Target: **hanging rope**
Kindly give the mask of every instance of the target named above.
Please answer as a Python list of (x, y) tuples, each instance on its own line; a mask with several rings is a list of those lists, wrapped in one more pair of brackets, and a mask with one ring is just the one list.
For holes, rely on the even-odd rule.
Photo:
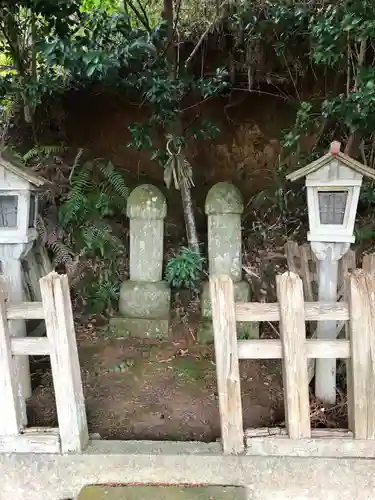
[(173, 181), (175, 189), (179, 190), (182, 184), (184, 184), (188, 187), (194, 187), (192, 167), (182, 152), (182, 147), (180, 144), (174, 152), (171, 146), (175, 146), (173, 137), (169, 136), (170, 137), (167, 142), (166, 147), (168, 158), (164, 166), (164, 181), (168, 189), (169, 189)]

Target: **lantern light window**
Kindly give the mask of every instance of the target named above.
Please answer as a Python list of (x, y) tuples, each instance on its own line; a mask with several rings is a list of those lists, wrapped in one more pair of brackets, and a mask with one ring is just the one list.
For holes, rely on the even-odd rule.
[(343, 225), (346, 210), (346, 206), (348, 197), (348, 191), (344, 190), (340, 191), (338, 190), (336, 191), (318, 191), (318, 197), (319, 209), (320, 223), (326, 225)]
[(18, 196), (14, 195), (0, 195), (0, 228), (17, 228), (18, 203)]

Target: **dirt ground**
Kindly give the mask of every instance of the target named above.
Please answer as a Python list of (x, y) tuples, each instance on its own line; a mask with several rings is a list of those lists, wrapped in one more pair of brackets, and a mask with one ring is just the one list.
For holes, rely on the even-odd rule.
[[(194, 341), (194, 334), (186, 334), (182, 326), (176, 325), (172, 341), (167, 342), (129, 338), (119, 339), (107, 337), (105, 328), (99, 328), (92, 323), (76, 329), (88, 420), (90, 432), (100, 434), (103, 439), (115, 439), (196, 440), (211, 441), (219, 438), (220, 430), (213, 346), (201, 346)], [(280, 362), (240, 361), (244, 427), (275, 425), (283, 420), (283, 399)], [(28, 405), (29, 424), (40, 426), (57, 426), (57, 419), (52, 380), (48, 360), (34, 357), (32, 364), (34, 391)]]

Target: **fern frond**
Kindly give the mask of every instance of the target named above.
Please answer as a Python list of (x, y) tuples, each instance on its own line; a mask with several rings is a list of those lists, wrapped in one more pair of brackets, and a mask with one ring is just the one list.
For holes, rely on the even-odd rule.
[(60, 144), (61, 145), (42, 145), (36, 146), (29, 150), (23, 157), (23, 161), (26, 163), (32, 159), (41, 155), (42, 155), (48, 158), (52, 155), (61, 154), (67, 151), (69, 149), (65, 146)]
[(38, 214), (37, 216), (36, 223), (36, 228), (38, 232), (39, 239), (40, 239), (43, 246), (45, 245), (48, 237), (48, 232), (47, 225), (42, 216)]
[(80, 284), (85, 279), (88, 266), (86, 261), (83, 261), (78, 258), (76, 258), (73, 263), (71, 267), (68, 270), (70, 283), (72, 287), (72, 288), (76, 288), (78, 284)]
[(91, 164), (85, 164), (81, 169), (75, 171), (71, 181), (71, 189), (69, 192), (67, 199), (61, 207), (60, 216), (64, 225), (70, 224), (73, 221), (82, 220), (87, 210), (87, 192), (92, 186), (90, 167)]
[(63, 242), (59, 241), (55, 241), (49, 246), (53, 252), (54, 256), (53, 265), (54, 267), (58, 266), (62, 264), (66, 267), (72, 266), (73, 262), (73, 257), (72, 252)]
[(129, 189), (126, 184), (123, 177), (120, 172), (116, 171), (112, 163), (108, 162), (107, 164), (100, 164), (99, 168), (104, 178), (104, 182), (103, 182), (101, 187), (104, 192), (109, 195), (111, 194), (111, 191), (113, 191), (126, 202), (129, 193)]

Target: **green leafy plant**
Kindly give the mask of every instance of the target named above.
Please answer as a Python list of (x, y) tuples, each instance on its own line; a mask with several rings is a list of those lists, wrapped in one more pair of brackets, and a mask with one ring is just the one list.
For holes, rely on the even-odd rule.
[(50, 145), (41, 145), (35, 146), (28, 151), (28, 152), (23, 155), (23, 162), (27, 163), (38, 157), (43, 157), (48, 158), (52, 155), (59, 155), (65, 153), (68, 149), (67, 147), (61, 144), (52, 144)]
[(198, 289), (203, 267), (204, 259), (196, 252), (190, 248), (182, 247), (179, 253), (167, 261), (166, 270), (166, 278), (172, 287), (179, 288), (189, 288), (194, 290)]
[(55, 266), (64, 265), (71, 278), (71, 283), (82, 303), (88, 311), (98, 313), (110, 312), (116, 305), (119, 295), (120, 285), (126, 274), (125, 263), (125, 249), (123, 241), (114, 231), (110, 222), (116, 216), (125, 214), (127, 197), (129, 191), (121, 174), (115, 170), (111, 163), (89, 162), (80, 167), (76, 167), (71, 177), (71, 188), (57, 210), (50, 207), (44, 217), (38, 219), (38, 227), (41, 240), (46, 247), (52, 250)]
[(95, 220), (95, 216), (99, 221), (106, 217), (112, 216), (116, 213), (126, 214), (126, 202), (129, 192), (129, 190), (121, 174), (117, 172), (111, 162), (106, 163), (98, 162), (88, 162), (80, 168), (76, 168), (71, 179), (71, 188), (64, 203), (61, 206), (59, 213), (60, 219), (63, 225), (75, 224), (80, 226), (88, 220)]

